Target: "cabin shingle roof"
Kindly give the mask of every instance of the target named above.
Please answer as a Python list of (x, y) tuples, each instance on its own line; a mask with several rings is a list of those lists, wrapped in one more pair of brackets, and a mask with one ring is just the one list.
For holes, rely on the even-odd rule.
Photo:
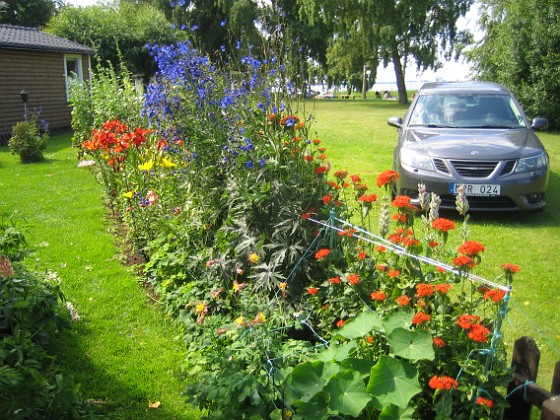
[(83, 45), (70, 40), (42, 32), (34, 28), (4, 24), (0, 24), (0, 48), (5, 48), (25, 50), (32, 50), (51, 51), (67, 53), (78, 53), (93, 54), (93, 50), (89, 47)]

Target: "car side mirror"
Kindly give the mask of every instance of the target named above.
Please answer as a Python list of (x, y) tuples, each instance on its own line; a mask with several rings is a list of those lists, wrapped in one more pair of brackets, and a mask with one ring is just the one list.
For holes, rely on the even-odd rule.
[(389, 117), (387, 122), (388, 124), (389, 125), (395, 127), (399, 129), (402, 128), (402, 124), (403, 122), (401, 117)]
[(532, 120), (531, 128), (530, 126), (530, 128), (535, 131), (539, 130), (543, 130), (547, 128), (548, 128), (548, 120), (545, 118), (537, 117)]

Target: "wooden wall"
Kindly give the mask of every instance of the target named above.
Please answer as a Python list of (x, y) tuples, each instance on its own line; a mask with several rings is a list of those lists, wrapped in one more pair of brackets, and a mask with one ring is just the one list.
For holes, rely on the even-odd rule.
[[(0, 144), (5, 144), (10, 136), (12, 125), (24, 119), (24, 106), (20, 94), (22, 88), (29, 92), (28, 111), (41, 110), (40, 118), (47, 121), (51, 130), (55, 132), (70, 128), (71, 122), (71, 109), (67, 101), (65, 80), (64, 59), (64, 54), (60, 52), (26, 51), (4, 49), (0, 51)], [(89, 64), (87, 55), (82, 55), (82, 66), (85, 80), (89, 79)]]

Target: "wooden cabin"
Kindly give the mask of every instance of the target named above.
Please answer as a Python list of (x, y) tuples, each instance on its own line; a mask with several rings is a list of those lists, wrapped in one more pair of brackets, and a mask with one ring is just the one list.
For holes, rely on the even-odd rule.
[(75, 77), (82, 81), (90, 78), (90, 58), (93, 53), (91, 48), (69, 40), (39, 31), (38, 29), (4, 24), (0, 24), (0, 145), (6, 145), (10, 137), (13, 125), (25, 119), (25, 112), (29, 116), (38, 114), (39, 118), (47, 122), (51, 133), (57, 134), (71, 129), (71, 108), (68, 101), (68, 85), (70, 78)]

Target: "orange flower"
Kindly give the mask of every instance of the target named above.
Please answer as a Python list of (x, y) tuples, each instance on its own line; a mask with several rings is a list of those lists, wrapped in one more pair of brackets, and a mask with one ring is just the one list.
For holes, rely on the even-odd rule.
[(386, 293), (385, 293), (381, 291), (375, 291), (370, 294), (372, 300), (377, 300), (382, 301), (386, 299)]
[(463, 255), (462, 255), (453, 259), (453, 261), (454, 265), (460, 268), (468, 267), (469, 268), (473, 268), (475, 264), (474, 260), (470, 257)]
[(464, 314), (460, 316), (456, 322), (457, 325), (466, 330), (469, 330), (472, 326), (473, 325), (481, 321), (479, 317), (475, 315)]
[(431, 284), (421, 283), (416, 286), (416, 295), (417, 297), (430, 296), (434, 294), (434, 288)]
[(307, 162), (312, 162), (314, 159), (312, 155), (306, 155), (305, 157), (304, 155), (304, 160)]
[(450, 390), (458, 387), (458, 382), (454, 379), (448, 376), (443, 376), (439, 377), (434, 375), (429, 382), (429, 387), (433, 389), (440, 390)]
[(445, 294), (453, 287), (449, 284), (441, 283), (443, 284), (438, 284), (435, 286), (435, 290), (440, 293)]
[(484, 299), (491, 300), (497, 303), (501, 301), (505, 295), (506, 293), (504, 290), (496, 289), (492, 290), (487, 290), (484, 294)]
[(310, 287), (307, 289), (307, 293), (310, 295), (314, 295), (318, 293), (319, 291), (320, 290), (314, 287)]
[(400, 276), (400, 271), (396, 269), (390, 269), (388, 272), (388, 276), (391, 278), (395, 278)]
[(392, 170), (384, 170), (377, 178), (377, 186), (380, 187), (384, 186), (394, 181), (399, 178), (399, 174), (396, 172)]
[(360, 281), (360, 277), (356, 274), (351, 274), (347, 275), (348, 284), (354, 285), (358, 284)]
[(511, 274), (518, 273), (520, 269), (521, 268), (517, 265), (505, 263), (501, 266), (504, 270), (506, 274)]
[(474, 257), (485, 250), (485, 247), (480, 243), (476, 241), (467, 241), (465, 242), (459, 246), (458, 251), (461, 254), (468, 255), (466, 256)]
[(435, 219), (432, 223), (433, 228), (442, 232), (445, 233), (456, 228), (454, 222), (448, 219), (444, 218), (437, 218), (439, 219)]
[(303, 220), (307, 220), (311, 218), (311, 213), (307, 212), (303, 212), (301, 215), (301, 216)]
[(321, 175), (328, 171), (329, 169), (328, 167), (323, 165), (324, 166), (320, 166), (315, 169), (315, 173), (318, 175)]
[(356, 184), (361, 182), (361, 179), (359, 175), (353, 174), (355, 175), (351, 175), (350, 178), (353, 183)]
[(332, 201), (333, 197), (330, 193), (329, 195), (322, 196), (322, 200), (325, 205), (327, 205)]
[(391, 203), (392, 207), (403, 208), (407, 208), (411, 206), (410, 203), (410, 197), (408, 196), (397, 196)]
[(334, 175), (335, 177), (336, 178), (341, 180), (345, 179), (348, 174), (348, 172), (347, 171), (339, 170), (340, 171), (336, 171)]
[(434, 345), (439, 348), (441, 348), (445, 347), (445, 343), (446, 344), (444, 340), (438, 337), (434, 337), (433, 340)]
[(489, 408), (490, 408), (493, 406), (493, 402), (491, 399), (487, 399), (481, 396), (482, 397), (478, 397), (477, 402), (478, 405), (485, 406)]
[(340, 328), (341, 327), (345, 325), (346, 323), (345, 321), (341, 319), (342, 320), (337, 321), (336, 326)]
[(419, 325), (430, 321), (431, 317), (430, 315), (423, 312), (418, 312), (413, 316), (412, 323), (415, 325)]
[(340, 284), (341, 282), (341, 280), (339, 276), (335, 276), (337, 277), (330, 278), (329, 281), (332, 284)]
[(377, 201), (377, 195), (373, 193), (368, 195), (365, 194), (361, 195), (358, 199), (359, 202), (370, 203)]
[(326, 248), (321, 248), (323, 249), (318, 250), (315, 255), (315, 258), (320, 261), (326, 258), (330, 253), (331, 252), (330, 249)]
[(377, 252), (381, 252), (382, 253), (386, 252), (387, 248), (386, 247), (381, 245), (377, 245), (375, 248), (376, 253)]
[(406, 306), (410, 303), (411, 299), (411, 298), (406, 295), (401, 295), (400, 297), (396, 298), (397, 303), (401, 306)]
[(476, 341), (482, 343), (486, 343), (487, 341), (487, 337), (490, 333), (491, 332), (487, 328), (480, 324), (473, 324), (470, 329), (468, 335), (468, 337), (474, 341)]

